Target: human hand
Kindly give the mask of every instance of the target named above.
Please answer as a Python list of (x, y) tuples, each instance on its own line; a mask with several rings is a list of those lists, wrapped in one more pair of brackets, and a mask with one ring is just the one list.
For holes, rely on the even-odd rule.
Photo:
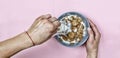
[(27, 30), (28, 34), (32, 37), (31, 38), (35, 44), (35, 45), (40, 44), (44, 42), (49, 39), (52, 35), (56, 33), (57, 29), (60, 25), (60, 22), (58, 21), (57, 20), (55, 17), (51, 17), (51, 15), (49, 14), (45, 15), (43, 15), (37, 18), (32, 25), (28, 30), (28, 32)]
[(86, 43), (87, 57), (88, 58), (97, 58), (98, 51), (98, 47), (101, 35), (98, 29), (97, 30), (97, 26), (90, 20), (89, 21), (91, 28), (88, 28), (89, 38)]

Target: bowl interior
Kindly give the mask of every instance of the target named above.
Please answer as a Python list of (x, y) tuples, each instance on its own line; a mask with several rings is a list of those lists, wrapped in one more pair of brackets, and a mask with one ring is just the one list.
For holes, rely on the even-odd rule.
[(57, 41), (66, 46), (71, 47), (75, 47), (83, 45), (87, 40), (88, 38), (88, 34), (87, 29), (89, 26), (89, 22), (88, 22), (86, 17), (85, 17), (79, 13), (75, 12), (69, 12), (62, 14), (58, 19), (59, 21), (64, 17), (72, 15), (76, 15), (82, 18), (82, 20), (84, 23), (86, 28), (84, 32), (85, 32), (85, 37), (84, 35), (81, 41), (71, 45), (64, 42), (58, 37), (60, 35), (55, 35), (55, 39), (57, 39)]

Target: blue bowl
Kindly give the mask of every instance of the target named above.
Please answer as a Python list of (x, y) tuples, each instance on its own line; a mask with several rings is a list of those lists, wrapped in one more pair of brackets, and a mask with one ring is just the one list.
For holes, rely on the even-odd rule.
[(70, 47), (77, 47), (83, 45), (87, 40), (89, 35), (87, 31), (87, 28), (90, 27), (89, 22), (88, 22), (86, 17), (85, 17), (79, 13), (75, 12), (69, 12), (62, 14), (58, 19), (59, 21), (64, 17), (71, 15), (76, 15), (82, 18), (82, 19), (84, 23), (86, 28), (85, 31), (85, 37), (84, 35), (81, 41), (71, 45), (72, 44), (68, 44), (64, 42), (58, 37), (60, 35), (55, 35), (55, 39), (59, 42), (65, 46)]

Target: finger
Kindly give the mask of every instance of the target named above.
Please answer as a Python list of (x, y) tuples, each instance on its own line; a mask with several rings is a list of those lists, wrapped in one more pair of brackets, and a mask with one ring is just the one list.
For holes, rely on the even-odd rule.
[(47, 19), (52, 17), (51, 16), (50, 14), (49, 14), (45, 14), (47, 15), (42, 15), (35, 20)]
[(57, 34), (57, 29), (59, 28), (55, 28), (53, 32), (52, 33), (53, 36), (56, 32)]
[(53, 17), (48, 20), (53, 23), (53, 22), (57, 20), (57, 18)]
[(94, 40), (94, 36), (93, 32), (91, 28), (88, 28), (88, 32), (89, 36), (88, 42), (91, 42), (91, 44)]
[(99, 40), (100, 35), (100, 31), (99, 33), (97, 26), (89, 19), (90, 24), (93, 30), (95, 35), (95, 39), (98, 40)]
[(55, 35), (56, 35), (57, 31), (56, 29), (52, 34), (53, 39)]
[(34, 23), (37, 24), (41, 21), (40, 20), (51, 18), (51, 15), (49, 14), (45, 14), (47, 15), (42, 15), (36, 19)]
[(49, 21), (53, 23), (53, 26), (54, 24), (56, 28), (60, 26), (60, 22), (56, 19), (58, 18), (52, 17), (54, 18), (50, 18)]
[(59, 21), (54, 21), (53, 23), (57, 29), (60, 25), (61, 25)]

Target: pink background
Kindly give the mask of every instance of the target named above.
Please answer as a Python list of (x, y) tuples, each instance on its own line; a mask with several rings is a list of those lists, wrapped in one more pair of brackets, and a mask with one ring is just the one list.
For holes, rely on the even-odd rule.
[[(9, 38), (14, 36), (28, 29), (36, 18), (41, 15), (49, 13), (56, 17), (60, 16), (62, 13), (70, 11), (76, 11), (81, 13), (90, 18), (95, 22), (102, 34), (102, 36), (99, 48), (99, 58), (120, 58), (120, 20), (120, 0), (0, 0), (0, 41), (2, 41)], [(83, 46), (76, 48), (72, 48), (66, 47), (57, 42), (54, 38), (51, 38), (51, 39), (44, 43), (44, 44), (27, 49), (20, 52), (13, 56), (12, 58), (86, 58), (86, 53), (85, 46)]]

